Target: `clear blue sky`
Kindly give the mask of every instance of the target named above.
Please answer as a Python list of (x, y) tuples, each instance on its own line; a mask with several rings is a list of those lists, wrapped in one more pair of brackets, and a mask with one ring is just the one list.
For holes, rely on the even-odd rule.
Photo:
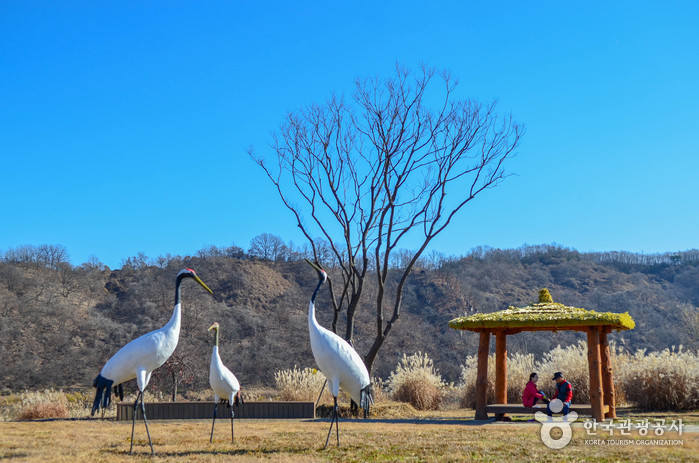
[(478, 245), (505, 247), (554, 242), (583, 251), (624, 250), (651, 253), (699, 247), (699, 54), (698, 2), (479, 2), (324, 2), (42, 1), (2, 0), (0, 8), (0, 252), (24, 244), (64, 244), (75, 266), (94, 256), (113, 268), (130, 255), (190, 254), (207, 245), (248, 247), (252, 237), (266, 231), (301, 244), (302, 238), (261, 171), (244, 152), (249, 144), (264, 152), (271, 134), (288, 111), (325, 99), (332, 91), (350, 93), (355, 76), (390, 75), (396, 62), (414, 68), (421, 62), (450, 70), (460, 79), (459, 98), (498, 99), (500, 108), (528, 127), (518, 155), (506, 168), (516, 175), (476, 199), (434, 245), (443, 253), (459, 255)]

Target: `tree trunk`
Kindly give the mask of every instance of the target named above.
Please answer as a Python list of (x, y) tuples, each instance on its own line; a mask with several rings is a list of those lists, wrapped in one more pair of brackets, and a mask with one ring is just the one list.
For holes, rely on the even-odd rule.
[[(373, 369), (373, 364), (376, 359), (379, 350), (384, 339), (383, 335), (381, 338), (377, 337), (374, 342), (374, 343), (365, 357), (364, 362), (371, 377), (372, 367)], [(381, 340), (379, 343), (379, 338)]]
[(353, 296), (347, 309), (347, 323), (346, 327), (345, 340), (351, 344), (353, 344), (352, 340), (354, 331), (354, 323), (356, 311), (359, 302), (360, 294), (356, 292)]
[(172, 372), (173, 385), (172, 396), (172, 402), (176, 402), (176, 398), (178, 387), (178, 383), (177, 379), (176, 374), (175, 372)]

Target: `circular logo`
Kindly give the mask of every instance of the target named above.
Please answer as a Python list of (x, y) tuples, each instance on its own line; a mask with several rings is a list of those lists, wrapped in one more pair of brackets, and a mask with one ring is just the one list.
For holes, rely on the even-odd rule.
[[(572, 429), (570, 424), (578, 419), (578, 414), (574, 411), (572, 411), (562, 418), (554, 418), (547, 416), (544, 412), (537, 411), (534, 418), (542, 424), (540, 434), (542, 442), (548, 447), (555, 450), (561, 449), (568, 445), (572, 438)], [(554, 399), (549, 403), (549, 408), (552, 413), (559, 413), (564, 409), (563, 402), (558, 399)], [(552, 431), (557, 428), (561, 429), (561, 435), (555, 439), (552, 435)]]
[(555, 399), (551, 400), (549, 406), (550, 410), (554, 413), (560, 413), (563, 409), (563, 402), (559, 399)]

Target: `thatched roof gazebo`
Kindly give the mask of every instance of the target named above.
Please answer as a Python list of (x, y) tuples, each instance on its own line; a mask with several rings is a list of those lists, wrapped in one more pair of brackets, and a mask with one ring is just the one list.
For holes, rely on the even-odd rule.
[(615, 394), (607, 334), (614, 330), (634, 329), (635, 323), (628, 313), (597, 312), (580, 308), (569, 307), (559, 303), (554, 303), (548, 290), (543, 288), (539, 294), (539, 302), (520, 308), (511, 307), (502, 311), (491, 313), (482, 313), (454, 319), (449, 322), (450, 328), (473, 331), (480, 333), (478, 356), (476, 391), (476, 419), (487, 419), (486, 402), (488, 381), (487, 376), (489, 346), (491, 333), (495, 334), (496, 346), (496, 372), (495, 399), (498, 404), (507, 404), (507, 361), (506, 336), (524, 331), (560, 331), (564, 330), (583, 331), (587, 333), (591, 405), (593, 418), (601, 422), (605, 417), (605, 408), (609, 407), (606, 418), (615, 418)]

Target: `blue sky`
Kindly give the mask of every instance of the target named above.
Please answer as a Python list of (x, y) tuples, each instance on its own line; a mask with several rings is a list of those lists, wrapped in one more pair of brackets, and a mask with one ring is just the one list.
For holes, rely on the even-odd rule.
[(396, 63), (416, 69), (420, 62), (451, 70), (460, 80), (457, 96), (487, 102), (497, 98), (501, 112), (510, 113), (528, 128), (517, 155), (505, 168), (514, 176), (475, 199), (433, 245), (436, 250), (459, 256), (475, 246), (511, 247), (553, 242), (583, 251), (624, 250), (649, 253), (682, 250), (699, 247), (698, 145), (699, 109), (699, 6), (694, 2), (480, 2), (299, 2), (68, 1), (64, 2), (3, 0), (0, 6), (0, 252), (24, 244), (62, 244), (77, 266), (93, 255), (113, 268), (132, 255), (191, 254), (207, 245), (248, 247), (251, 238), (266, 231), (301, 244), (302, 238), (268, 181), (244, 150), (250, 145), (265, 153), (271, 134), (289, 111), (324, 100), (333, 92), (350, 94), (355, 77), (390, 75)]

